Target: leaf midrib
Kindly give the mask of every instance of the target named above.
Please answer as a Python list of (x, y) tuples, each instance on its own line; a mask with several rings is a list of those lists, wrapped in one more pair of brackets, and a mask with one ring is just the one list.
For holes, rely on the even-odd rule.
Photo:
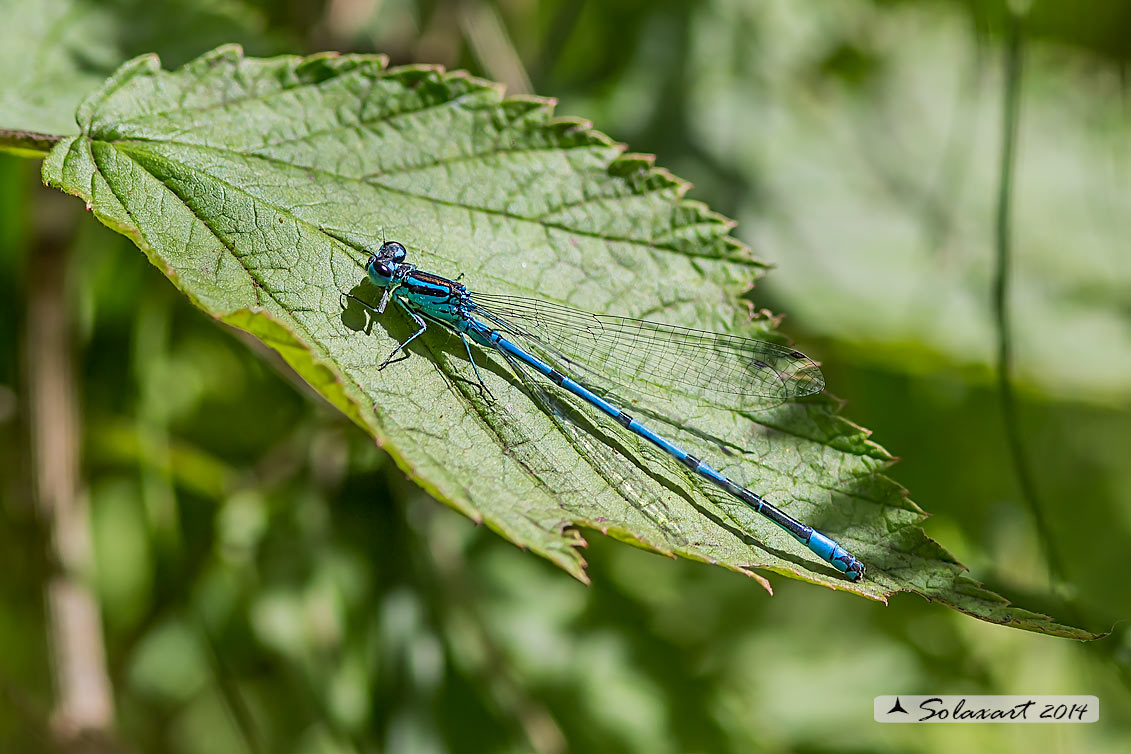
[[(189, 148), (205, 150), (213, 149), (237, 156), (243, 155), (233, 150), (216, 147), (208, 147), (194, 144), (147, 139), (125, 141), (101, 142), (115, 148), (128, 157), (140, 169), (150, 175), (169, 190), (187, 210), (203, 224), (209, 231), (231, 254), (252, 281), (257, 283), (257, 293), (266, 293), (280, 310), (289, 311), (260, 277), (256, 276), (251, 269), (244, 264), (243, 258), (236, 254), (232, 244), (219, 236), (206, 219), (200, 216), (175, 189), (152, 174), (130, 154), (128, 147), (120, 148), (133, 142), (146, 143), (173, 144)], [(332, 249), (339, 253), (343, 253), (363, 271), (364, 267), (351, 255), (344, 251), (345, 246), (332, 236), (326, 233), (319, 227), (293, 214), (276, 203), (251, 193), (242, 187), (209, 173), (212, 180), (222, 184), (231, 190), (242, 194), (255, 202), (261, 202), (277, 211), (290, 217), (328, 240)], [(832, 492), (845, 493), (837, 487), (826, 483), (817, 482), (817, 487)], [(277, 162), (292, 168), (298, 167), (277, 159), (259, 155), (253, 156), (272, 162)], [(543, 483), (530, 469), (523, 465), (524, 471), (533, 477), (540, 487), (544, 487)], [(771, 471), (776, 471), (775, 467), (761, 462), (756, 459), (747, 459)], [(345, 180), (349, 179), (329, 171), (314, 168), (313, 170)], [(872, 503), (881, 503), (852, 493), (848, 496)], [(795, 433), (788, 433), (801, 440), (813, 442), (813, 438), (802, 436)], [(454, 372), (441, 369), (449, 379), (457, 379)], [(313, 336), (305, 326), (299, 325), (305, 334), (313, 340)], [(364, 393), (362, 386), (355, 379), (351, 379), (355, 386)], [(101, 175), (106, 178), (103, 167), (95, 161)], [(498, 440), (498, 436), (492, 428), (492, 435)], [(589, 463), (588, 458), (583, 454), (578, 454)], [(122, 203), (115, 190), (115, 196)], [(487, 275), (490, 279), (495, 276)], [(416, 198), (423, 198), (411, 194)], [(187, 168), (191, 167), (180, 163)], [(433, 358), (434, 363), (439, 363)]]

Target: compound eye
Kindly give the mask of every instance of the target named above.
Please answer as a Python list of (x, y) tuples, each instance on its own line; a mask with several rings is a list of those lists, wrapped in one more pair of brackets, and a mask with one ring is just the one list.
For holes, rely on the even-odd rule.
[(385, 250), (389, 258), (393, 261), (397, 263), (403, 262), (407, 256), (407, 252), (404, 246), (398, 242), (388, 242), (384, 244)]
[(378, 258), (376, 254), (369, 255), (369, 257), (366, 264), (366, 268), (371, 267), (374, 265)]
[(382, 261), (375, 264), (376, 270), (381, 277), (391, 278), (393, 274), (393, 271), (390, 265), (383, 261)]

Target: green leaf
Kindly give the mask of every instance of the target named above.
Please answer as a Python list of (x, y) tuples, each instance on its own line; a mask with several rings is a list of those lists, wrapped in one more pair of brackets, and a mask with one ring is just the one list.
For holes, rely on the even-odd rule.
[(585, 580), (577, 524), (665, 554), (711, 562), (767, 582), (751, 570), (757, 567), (883, 601), (897, 591), (911, 591), (989, 621), (1081, 639), (1092, 635), (1016, 608), (962, 576), (963, 567), (917, 527), (925, 514), (882, 471), (893, 459), (857, 426), (838, 416), (836, 402), (827, 397), (747, 415), (723, 410), (674, 392), (669, 405), (644, 407), (659, 420), (698, 430), (665, 429), (792, 514), (834, 536), (869, 566), (866, 580), (854, 585), (757, 515), (716, 495), (674, 465), (561, 395), (554, 398), (571, 416), (567, 421), (545, 410), (495, 356), (477, 355), (496, 403), (483, 402), (461, 342), (435, 327), (409, 348), (409, 357), (380, 372), (376, 365), (413, 330), (397, 311), (371, 322), (360, 306), (343, 307), (343, 291), (373, 297), (364, 277), (364, 261), (385, 237), (403, 242), (419, 266), (465, 281), (471, 290), (527, 295), (599, 311), (773, 338), (767, 319), (753, 320), (737, 300), (763, 268), (729, 233), (732, 223), (684, 197), (687, 185), (577, 120), (553, 119), (548, 100), (503, 98), (496, 85), (429, 67), (386, 69), (383, 57), (324, 55), (251, 60), (227, 46), (169, 73), (151, 55), (125, 64), (77, 113), (82, 134), (57, 145), (44, 164), (44, 181), (83, 198), (102, 222), (131, 237), (199, 308), (268, 342), (306, 380), (376, 439), (404, 470), (437, 498)]
[(80, 101), (99, 86), (123, 59), (151, 49), (162, 49), (167, 61), (182, 62), (223, 41), (239, 41), (265, 52), (284, 49), (264, 32), (264, 15), (242, 0), (172, 0), (158, 4), (141, 0), (37, 0), (32, 4), (19, 0), (0, 0), (0, 72), (0, 127), (58, 134), (75, 134), (75, 109)]
[[(995, 79), (999, 49), (970, 33), (968, 14), (959, 7), (911, 2), (897, 7), (859, 3), (860, 26), (827, 23), (826, 10), (815, 4), (795, 4), (755, 46), (734, 30), (751, 14), (736, 3), (702, 16), (701, 38), (712, 41), (694, 57), (690, 122), (703, 149), (744, 175), (759, 175), (758, 193), (775, 211), (749, 211), (749, 220), (767, 253), (782, 260), (773, 287), (816, 332), (858, 346), (859, 358), (926, 375), (956, 365), (983, 367), (969, 372), (993, 381), (995, 320), (989, 304), (1000, 155), (1000, 83)], [(1077, 65), (1070, 50), (1037, 43), (1026, 57), (1013, 206), (1014, 237), (1010, 281), (1016, 379), (1026, 389), (1062, 400), (1124, 406), (1131, 395), (1131, 351), (1126, 304), (1131, 275), (1126, 239), (1131, 235), (1131, 171), (1126, 105), (1101, 65)], [(867, 64), (864, 78), (842, 77), (820, 68), (820, 56), (836, 49), (859, 49)], [(733, 124), (771, 120), (763, 138), (754, 139)]]

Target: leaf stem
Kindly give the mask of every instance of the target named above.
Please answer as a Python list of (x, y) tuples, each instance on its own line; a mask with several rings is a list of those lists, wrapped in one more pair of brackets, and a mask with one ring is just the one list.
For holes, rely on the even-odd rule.
[(1048, 560), (1050, 575), (1055, 581), (1063, 575), (1062, 565), (1053, 543), (1050, 529), (1037, 493), (1037, 489), (1028, 460), (1018, 421), (1016, 401), (1012, 386), (1012, 338), (1008, 307), (1008, 291), (1012, 238), (1011, 206), (1022, 71), (1022, 54), (1023, 32), (1021, 15), (1013, 7), (1007, 6), (1006, 39), (1004, 54), (1004, 86), (1002, 150), (996, 220), (996, 262), (993, 301), (997, 325), (998, 341), (997, 376), (1004, 426), (1014, 468), (1023, 497), (1031, 511)]
[(66, 136), (13, 129), (0, 129), (0, 151), (8, 151), (18, 153), (29, 153), (46, 155), (54, 145), (63, 140)]

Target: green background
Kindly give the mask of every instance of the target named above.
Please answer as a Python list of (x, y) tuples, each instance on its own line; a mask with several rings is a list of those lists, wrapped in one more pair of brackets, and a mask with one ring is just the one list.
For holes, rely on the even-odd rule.
[[(155, 50), (171, 68), (225, 41), (243, 42), (250, 55), (330, 49), (387, 52), (394, 63), (439, 62), (560, 100), (558, 114), (580, 116), (697, 185), (690, 195), (741, 221), (735, 233), (778, 268), (757, 285), (756, 304), (788, 315), (782, 329), (822, 362), (831, 392), (847, 401), (845, 413), (903, 461), (889, 472), (932, 517), (925, 528), (991, 587), (1034, 609), (1114, 635), (1087, 645), (992, 626), (904, 595), (887, 607), (777, 577), (772, 599), (741, 575), (643, 553), (588, 532), (589, 587), (428, 499), (359, 430), (304, 387), (266, 350), (193, 310), (129, 242), (83, 216), (81, 204), (39, 187), (36, 161), (0, 157), (0, 568), (0, 746), (9, 751), (46, 749), (53, 696), (43, 602), (46, 533), (31, 504), (25, 331), (28, 290), (64, 247), (81, 390), (84, 491), (90, 502), (95, 567), (90, 575), (101, 605), (117, 711), (116, 748), (146, 751), (949, 751), (959, 747), (1116, 752), (1131, 733), (1131, 652), (1124, 554), (1131, 539), (1131, 418), (1130, 134), (1127, 125), (1127, 12), (1115, 4), (1036, 3), (1027, 18), (1015, 195), (1015, 259), (1011, 274), (1020, 426), (1065, 574), (1055, 588), (1010, 461), (993, 377), (994, 331), (990, 300), (1002, 98), (1002, 9), (993, 3), (676, 2), (209, 4), (42, 3), (28, 14), (30, 51), (5, 46), (2, 122), (70, 134), (76, 101), (128, 56)], [(1097, 694), (1102, 722), (1088, 726), (881, 726), (871, 721), (872, 696), (895, 693)]]

